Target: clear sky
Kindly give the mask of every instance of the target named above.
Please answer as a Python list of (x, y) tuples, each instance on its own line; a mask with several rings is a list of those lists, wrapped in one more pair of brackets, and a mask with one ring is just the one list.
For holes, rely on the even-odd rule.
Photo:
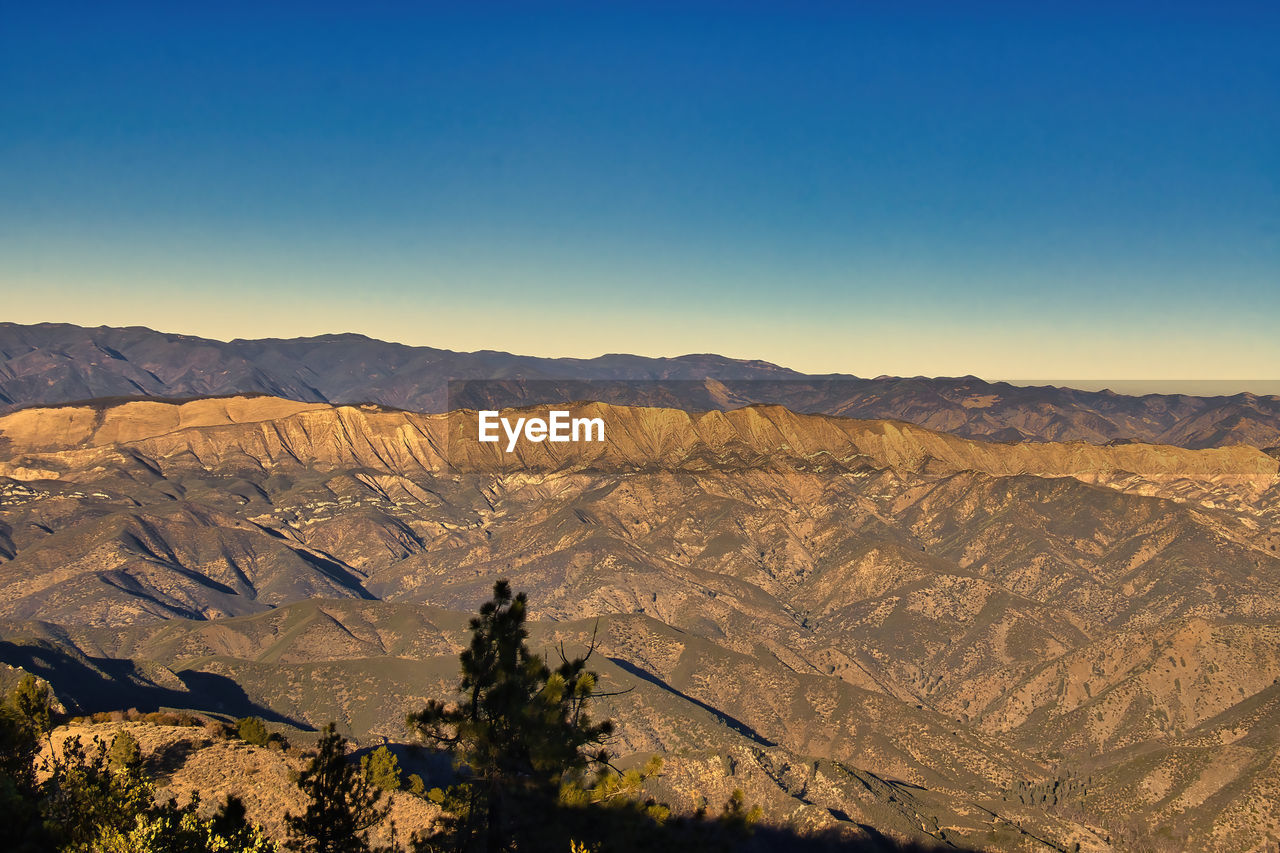
[(144, 326), (227, 339), (353, 331), (412, 344), (555, 355), (725, 353), (817, 372), (1034, 378), (1273, 379), (1280, 377), (1280, 21), (1277, 3), (605, 3), (48, 3), (8, 3), (0, 17), (0, 320)]

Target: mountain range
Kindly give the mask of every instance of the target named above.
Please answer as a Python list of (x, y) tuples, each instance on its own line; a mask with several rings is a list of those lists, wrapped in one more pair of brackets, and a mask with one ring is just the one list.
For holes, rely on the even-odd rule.
[[(897, 420), (856, 419), (759, 404), (725, 410), (573, 402), (571, 410), (606, 420), (606, 441), (595, 445), (522, 444), (515, 454), (469, 440), (473, 414), (236, 395), (179, 402), (151, 400), (25, 407), (0, 418), (0, 661), (47, 677), (68, 707), (89, 710), (135, 705), (261, 715), (276, 725), (307, 731), (333, 718), (362, 743), (404, 739), (403, 714), (452, 690), (468, 617), (500, 576), (530, 594), (535, 647), (583, 649), (595, 634), (598, 666), (624, 761), (667, 758), (655, 793), (671, 803), (718, 802), (739, 787), (776, 822), (998, 850), (1257, 850), (1280, 836), (1280, 454), (1244, 443), (1203, 449), (1142, 442), (992, 442)], [(180, 375), (212, 376), (215, 359)]]
[(764, 362), (701, 354), (662, 359), (616, 354), (587, 359), (538, 358), (493, 351), (467, 353), (390, 343), (348, 333), (307, 338), (221, 341), (158, 332), (145, 328), (87, 328), (64, 324), (20, 325), (0, 322), (0, 411), (101, 398), (149, 396), (167, 398), (259, 394), (306, 402), (345, 404), (366, 402), (420, 412), (530, 405), (552, 400), (591, 400), (627, 405), (667, 406), (691, 411), (726, 410), (756, 403), (780, 404), (796, 412), (908, 421), (942, 432), (1001, 441), (1137, 441), (1197, 448), (1246, 444), (1263, 448), (1280, 446), (1280, 397), (1243, 394), (1221, 397), (1162, 395), (1131, 396), (1047, 386), (1027, 387), (968, 378), (862, 378), (837, 374), (811, 376)]

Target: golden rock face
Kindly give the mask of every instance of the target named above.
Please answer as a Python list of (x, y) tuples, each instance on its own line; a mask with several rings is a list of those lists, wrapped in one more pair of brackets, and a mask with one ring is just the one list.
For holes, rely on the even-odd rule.
[[(1081, 442), (998, 443), (964, 438), (902, 422), (857, 420), (818, 415), (799, 415), (779, 406), (753, 406), (726, 412), (689, 413), (683, 410), (588, 403), (565, 407), (575, 418), (600, 419), (609, 427), (604, 442), (570, 442), (569, 446), (519, 440), (516, 453), (505, 453), (502, 441), (488, 444), (478, 439), (474, 411), (433, 415), (359, 407), (302, 403), (270, 397), (234, 397), (171, 403), (138, 400), (103, 409), (84, 407), (33, 408), (0, 417), (0, 439), (10, 458), (26, 454), (56, 453), (117, 444), (138, 444), (163, 455), (194, 445), (213, 452), (262, 454), (265, 462), (299, 455), (318, 464), (372, 463), (435, 471), (448, 467), (482, 470), (539, 470), (581, 466), (613, 468), (680, 467), (706, 459), (765, 457), (775, 461), (843, 461), (859, 455), (879, 467), (936, 473), (972, 470), (996, 475), (1071, 476), (1096, 482), (1112, 474), (1127, 474), (1159, 481), (1180, 477), (1201, 482), (1233, 477), (1265, 487), (1275, 483), (1280, 461), (1250, 445), (1201, 449), (1135, 443), (1104, 446)], [(534, 415), (550, 407), (519, 410)], [(259, 424), (260, 429), (236, 429)]]

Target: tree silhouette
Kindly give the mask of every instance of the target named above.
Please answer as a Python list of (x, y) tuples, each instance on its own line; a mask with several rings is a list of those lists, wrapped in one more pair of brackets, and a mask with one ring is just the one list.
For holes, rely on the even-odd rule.
[(382, 804), (382, 792), (346, 758), (346, 739), (337, 733), (333, 723), (329, 723), (323, 731), (316, 755), (298, 777), (298, 785), (308, 797), (308, 804), (302, 816), (287, 814), (285, 820), (289, 836), (288, 847), (303, 853), (366, 853), (373, 850), (367, 832), (386, 818), (389, 811), (389, 804)]
[(32, 676), (26, 674), (0, 707), (0, 812), (6, 816), (0, 823), (0, 849), (24, 853), (47, 849), (49, 845), (38, 806), (40, 787), (37, 782), (36, 763), (41, 737), (47, 733), (50, 723), (47, 685), (38, 684)]
[(449, 705), (432, 699), (422, 711), (409, 716), (409, 725), (427, 739), (450, 750), (467, 779), (459, 788), (432, 798), (447, 804), (457, 823), (440, 846), (457, 850), (481, 849), (496, 853), (529, 836), (554, 808), (562, 785), (581, 780), (592, 767), (608, 767), (609, 755), (603, 747), (613, 729), (610, 722), (593, 723), (585, 708), (596, 689), (597, 675), (585, 668), (590, 654), (570, 660), (560, 651), (561, 664), (553, 670), (526, 646), (527, 599), (523, 592), (513, 597), (508, 581), (496, 582), (492, 597), (471, 621), (472, 641), (461, 657), (460, 701)]

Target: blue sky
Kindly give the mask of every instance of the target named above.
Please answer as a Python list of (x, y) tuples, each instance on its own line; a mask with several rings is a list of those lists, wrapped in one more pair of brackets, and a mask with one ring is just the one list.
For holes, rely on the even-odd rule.
[(48, 4), (9, 7), (0, 30), (0, 274), (5, 320), (144, 326), (223, 338), (353, 331), (413, 344), (584, 357), (618, 350), (658, 356), (713, 351), (816, 371), (1032, 378), (1277, 379), (1280, 348), (1280, 15), (1265, 4), (895, 3), (584, 4)]

